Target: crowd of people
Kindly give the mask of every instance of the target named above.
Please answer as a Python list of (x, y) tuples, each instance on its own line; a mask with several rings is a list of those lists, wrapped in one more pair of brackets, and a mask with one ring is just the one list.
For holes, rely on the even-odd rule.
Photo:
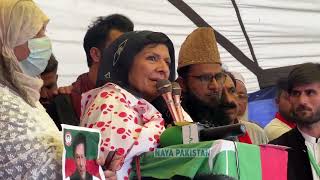
[[(88, 28), (83, 41), (89, 72), (80, 75), (75, 82), (68, 86), (62, 87), (57, 86), (58, 77), (57, 73), (59, 57), (54, 57), (50, 40), (45, 33), (49, 19), (32, 0), (1, 0), (0, 5), (0, 127), (1, 131), (0, 148), (0, 179), (62, 179), (61, 160), (63, 145), (61, 134), (61, 124), (66, 124), (98, 129), (101, 133), (100, 157), (96, 160), (99, 165), (104, 165), (109, 154), (115, 153), (114, 160), (104, 172), (107, 179), (129, 179), (133, 158), (145, 152), (154, 151), (159, 145), (159, 138), (166, 127), (173, 125), (173, 120), (156, 88), (157, 80), (167, 80), (179, 83), (182, 89), (181, 104), (186, 121), (193, 121), (212, 127), (243, 123), (247, 129), (244, 135), (238, 136), (234, 140), (244, 143), (259, 145), (267, 143), (291, 147), (288, 157), (288, 179), (310, 179), (319, 180), (320, 172), (320, 63), (304, 63), (292, 70), (286, 79), (280, 79), (277, 85), (278, 91), (275, 101), (279, 108), (275, 116), (264, 129), (248, 119), (248, 96), (244, 78), (238, 72), (231, 72), (223, 68), (213, 28), (209, 27), (197, 27), (183, 42), (176, 62), (173, 43), (168, 36), (163, 33), (146, 30), (134, 30), (134, 24), (129, 18), (119, 14), (98, 17)], [(82, 179), (93, 176), (84, 171), (76, 175)]]

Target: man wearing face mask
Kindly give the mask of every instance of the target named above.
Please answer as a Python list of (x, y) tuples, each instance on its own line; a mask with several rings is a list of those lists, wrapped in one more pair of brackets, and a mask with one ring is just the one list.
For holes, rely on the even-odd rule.
[(43, 83), (39, 77), (46, 67), (51, 54), (51, 44), (49, 38), (45, 36), (45, 31), (48, 20), (47, 16), (39, 9), (33, 1), (29, 0), (2, 0), (0, 4), (0, 87), (0, 129), (1, 133), (0, 138), (0, 153), (2, 157), (0, 161), (0, 165), (1, 179), (57, 179), (61, 177), (61, 166), (62, 144), (59, 131), (52, 120), (39, 102), (40, 94), (40, 89)]

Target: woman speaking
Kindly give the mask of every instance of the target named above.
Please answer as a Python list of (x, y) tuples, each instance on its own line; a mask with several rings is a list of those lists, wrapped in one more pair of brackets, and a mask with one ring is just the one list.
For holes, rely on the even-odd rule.
[(144, 152), (153, 151), (157, 146), (159, 142), (159, 138), (164, 129), (164, 121), (160, 112), (149, 103), (158, 96), (156, 85), (157, 81), (164, 79), (174, 80), (175, 71), (174, 50), (173, 45), (170, 39), (162, 33), (147, 31), (137, 31), (127, 33), (118, 38), (109, 48), (105, 50), (98, 74), (97, 88), (82, 95), (82, 110), (81, 125), (87, 127), (100, 129), (102, 135), (101, 152), (106, 155), (111, 151), (115, 151), (117, 155), (123, 157), (123, 164), (117, 172), (117, 179), (128, 179), (130, 174), (130, 168), (133, 157)]

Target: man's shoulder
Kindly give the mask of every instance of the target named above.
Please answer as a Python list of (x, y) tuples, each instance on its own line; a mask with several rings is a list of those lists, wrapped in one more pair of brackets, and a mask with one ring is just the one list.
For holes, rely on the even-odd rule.
[(257, 124), (253, 122), (247, 121), (240, 121), (240, 123), (244, 124), (249, 135), (251, 139), (253, 144), (264, 144), (268, 143), (268, 138), (263, 129)]
[(293, 135), (289, 132), (293, 131), (291, 130), (283, 134), (277, 138), (269, 142), (269, 144), (283, 145), (287, 146), (285, 145), (288, 145), (288, 141), (291, 137)]
[(297, 128), (295, 128), (285, 133), (279, 137), (269, 142), (269, 144), (283, 145), (284, 146), (293, 147), (300, 143), (303, 143), (303, 138), (301, 134), (300, 133)]
[(270, 123), (265, 126), (264, 130), (269, 139), (269, 140), (273, 140), (279, 137), (283, 134), (291, 130), (291, 128), (283, 123), (279, 119), (275, 118)]
[(276, 118), (273, 119), (266, 125), (264, 129), (274, 126), (278, 126), (280, 124), (280, 120)]
[(87, 78), (89, 74), (89, 72), (85, 72), (85, 73), (80, 74), (77, 78), (75, 82), (71, 83), (73, 84), (77, 82), (78, 81), (79, 81), (84, 78)]
[(89, 91), (95, 88), (95, 83), (92, 83), (89, 78), (89, 73), (87, 72), (78, 76), (75, 82), (74, 82), (70, 85), (71, 87), (71, 91), (73, 95), (73, 96), (77, 96), (81, 98), (81, 94)]
[(255, 131), (262, 132), (263, 132), (263, 129), (257, 124), (253, 122), (249, 121), (241, 121), (239, 122), (245, 125), (247, 129), (251, 129)]
[(86, 179), (89, 180), (98, 180), (101, 179), (93, 175), (88, 172), (86, 172)]
[(281, 128), (292, 129), (290, 128), (284, 123), (278, 119), (276, 118), (275, 118), (273, 119), (266, 125), (264, 129), (266, 130), (266, 129)]

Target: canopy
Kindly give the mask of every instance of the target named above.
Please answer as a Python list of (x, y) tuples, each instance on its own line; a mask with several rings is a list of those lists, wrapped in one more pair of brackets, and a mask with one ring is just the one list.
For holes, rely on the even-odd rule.
[[(244, 0), (185, 0), (184, 2), (197, 13), (220, 34), (239, 50), (244, 56), (233, 57), (230, 53), (230, 49), (219, 47), (223, 63), (232, 71), (240, 72), (245, 78), (249, 93), (260, 89), (256, 74), (261, 82), (274, 78), (279, 75), (278, 71), (261, 71), (266, 69), (289, 66), (305, 62), (320, 62), (320, 16), (320, 1), (314, 0), (270, 0), (266, 1)], [(135, 23), (135, 30), (151, 30), (164, 32), (173, 40), (177, 56), (181, 44), (189, 33), (197, 26), (179, 10), (167, 0), (123, 0), (119, 1), (109, 0), (65, 0), (45, 1), (35, 0), (47, 14), (51, 20), (47, 28), (47, 33), (53, 41), (53, 51), (59, 62), (59, 85), (68, 85), (75, 80), (78, 75), (88, 71), (85, 55), (82, 45), (84, 35), (89, 24), (98, 16), (106, 16), (115, 13), (120, 13), (130, 18)], [(288, 72), (288, 67), (283, 69)], [(179, 1), (170, 1), (174, 3)]]

